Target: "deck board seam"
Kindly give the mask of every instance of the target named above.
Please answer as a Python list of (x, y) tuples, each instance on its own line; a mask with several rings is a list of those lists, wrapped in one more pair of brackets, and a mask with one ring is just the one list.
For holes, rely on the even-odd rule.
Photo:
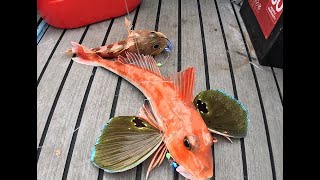
[[(235, 98), (238, 99), (238, 96), (236, 86), (233, 69), (231, 61), (231, 59), (229, 51), (228, 44), (226, 38), (222, 21), (218, 5), (216, 0), (214, 0), (214, 1), (216, 8), (220, 25), (221, 30), (225, 46), (227, 56), (230, 72), (232, 83), (234, 95)], [(241, 151), (243, 167), (243, 176), (244, 180), (248, 180), (247, 169), (246, 153), (245, 149), (244, 140), (242, 137), (240, 140)]]
[[(123, 78), (119, 76), (117, 83), (117, 84), (114, 97), (112, 104), (109, 120), (110, 119), (114, 117), (117, 104), (119, 94), (122, 80)], [(133, 20), (132, 23), (132, 29), (134, 30), (136, 22), (139, 12), (140, 6), (142, 4), (139, 4), (136, 9), (135, 15)], [(99, 180), (103, 180), (103, 176), (104, 172), (102, 169), (99, 169), (99, 171), (97, 179)], [(136, 174), (137, 176), (137, 173)]]
[[(158, 31), (159, 23), (160, 16), (161, 10), (161, 0), (159, 0), (158, 3), (157, 13), (156, 17), (155, 26), (154, 30), (157, 31)], [(142, 163), (138, 165), (136, 171), (136, 175), (135, 180), (141, 180), (142, 173), (142, 169), (143, 163)], [(146, 98), (145, 95), (144, 97)]]
[[(70, 145), (68, 152), (65, 166), (63, 174), (62, 180), (65, 180), (67, 177), (70, 164), (73, 152), (73, 151), (77, 138), (78, 131), (77, 130), (79, 127), (81, 123), (82, 118), (88, 97), (91, 87), (92, 84), (96, 73), (97, 67), (94, 67), (92, 71), (92, 74), (90, 78), (84, 95), (81, 105), (77, 120), (72, 137)], [(109, 35), (111, 28), (113, 24), (114, 18), (113, 18), (110, 23), (105, 35), (104, 40), (103, 38), (102, 46), (105, 45), (107, 39)]]
[(276, 85), (279, 95), (281, 102), (282, 106), (283, 104), (283, 99), (280, 88), (276, 75), (272, 66), (271, 68), (275, 81)]
[(182, 43), (181, 36), (181, 0), (178, 0), (178, 55), (177, 60), (178, 58), (177, 71), (180, 72), (181, 70), (181, 43), (182, 45), (181, 41)]
[[(120, 90), (121, 83), (122, 81), (121, 82), (122, 78), (120, 77), (118, 77), (117, 83), (115, 91), (114, 98), (112, 104), (111, 110), (109, 118), (109, 120), (114, 117), (117, 104), (119, 94)], [(98, 178), (96, 179), (101, 180), (103, 180), (103, 176), (104, 172), (102, 169), (99, 169)]]
[[(49, 24), (48, 24), (44, 21), (43, 21), (39, 24), (41, 25), (42, 22), (44, 24), (42, 28), (38, 34), (37, 32), (37, 46), (41, 40), (46, 32), (47, 32), (48, 28), (50, 27)], [(40, 26), (37, 27), (38, 29), (39, 27)]]
[(155, 25), (155, 31), (158, 31), (159, 23), (160, 16), (161, 10), (161, 1), (163, 0), (159, 0), (158, 5), (157, 13)]
[[(181, 37), (181, 0), (178, 0), (178, 43), (177, 52), (178, 50), (177, 57), (177, 72), (180, 72), (181, 70), (181, 49), (182, 45), (181, 47), (182, 42)], [(174, 174), (173, 172), (173, 180), (179, 180), (179, 173), (177, 171), (173, 170)]]
[[(201, 34), (202, 45), (204, 62), (205, 69), (206, 85), (206, 89), (209, 90), (210, 90), (210, 82), (208, 66), (207, 52), (206, 48), (206, 44), (204, 31), (202, 15), (200, 2), (201, 1), (197, 0), (197, 5), (199, 17), (200, 30)], [(215, 151), (214, 145), (213, 143), (212, 148), (212, 155), (214, 160), (215, 158), (215, 154), (214, 149)], [(215, 161), (213, 161), (213, 172), (215, 172)], [(215, 173), (214, 173), (212, 178), (210, 179), (215, 180)]]
[(43, 19), (41, 16), (37, 22), (37, 28), (39, 25)]
[[(68, 75), (72, 66), (73, 62), (74, 61), (70, 60), (69, 64), (61, 82), (58, 90), (54, 100), (53, 105), (52, 105), (46, 122), (45, 127), (42, 133), (40, 141), (38, 146), (37, 153), (37, 162), (38, 162), (41, 151), (41, 148), (44, 142), (49, 126), (50, 125), (53, 114), (58, 101), (64, 85)], [(79, 44), (81, 44), (90, 26), (91, 25), (87, 26), (79, 42)]]
[[(276, 173), (275, 169), (274, 160), (271, 142), (269, 131), (268, 123), (267, 120), (264, 106), (260, 90), (260, 88), (255, 71), (254, 67), (250, 62), (250, 65), (254, 78), (258, 95), (262, 113), (264, 122), (267, 140), (269, 153), (270, 158), (271, 162), (271, 166), (272, 172), (273, 180), (276, 180)], [(237, 23), (239, 27), (240, 31), (245, 47), (249, 61), (252, 62), (252, 59), (248, 48), (247, 43), (244, 36), (242, 28), (237, 15), (235, 11), (234, 4), (230, 1), (230, 3), (234, 12)]]
[(46, 70), (47, 67), (50, 62), (52, 57), (56, 50), (56, 49), (58, 46), (66, 31), (66, 28), (61, 34), (55, 45), (48, 58), (43, 68), (42, 69), (37, 81), (37, 86), (38, 86), (41, 80), (43, 75)]

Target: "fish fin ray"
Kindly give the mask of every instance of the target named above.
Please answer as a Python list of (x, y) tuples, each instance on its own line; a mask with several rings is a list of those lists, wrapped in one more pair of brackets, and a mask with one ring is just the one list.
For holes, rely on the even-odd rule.
[[(154, 168), (157, 164), (159, 160), (161, 157), (163, 150), (166, 148), (164, 143), (162, 143), (156, 152), (155, 152), (153, 157), (149, 165), (146, 175), (146, 179), (148, 178), (149, 174)], [(160, 155), (159, 153), (160, 151)]]
[(185, 102), (192, 102), (193, 100), (194, 82), (195, 71), (194, 67), (189, 67), (183, 71), (175, 73), (171, 75), (167, 78), (167, 80), (172, 82), (177, 93), (178, 92), (182, 98)]
[(193, 103), (196, 108), (199, 112), (207, 126), (212, 131), (217, 134), (227, 137), (239, 138), (243, 138), (247, 135), (250, 124), (248, 116), (248, 112), (244, 105), (241, 102), (225, 92), (221, 90), (206, 90), (200, 92), (194, 99)]
[(159, 127), (156, 119), (153, 112), (152, 113), (152, 109), (149, 102), (146, 100), (142, 107), (140, 108), (138, 116), (141, 117), (147, 121), (149, 121), (147, 122), (156, 128), (159, 129)]
[[(135, 167), (141, 163), (153, 154), (159, 147), (163, 142), (164, 136), (157, 129), (152, 126), (146, 121), (140, 117), (132, 116), (119, 116), (111, 119), (104, 127), (101, 134), (98, 138), (95, 145), (92, 149), (91, 157), (90, 159), (94, 165), (100, 168), (109, 173), (122, 172), (131, 169)], [(123, 146), (124, 143), (127, 146)]]
[(138, 67), (148, 71), (160, 77), (162, 77), (159, 67), (156, 66), (156, 62), (154, 58), (152, 56), (146, 55), (142, 55), (134, 53), (126, 52), (126, 58), (122, 57), (124, 56), (119, 56), (118, 61), (125, 64), (130, 64)]

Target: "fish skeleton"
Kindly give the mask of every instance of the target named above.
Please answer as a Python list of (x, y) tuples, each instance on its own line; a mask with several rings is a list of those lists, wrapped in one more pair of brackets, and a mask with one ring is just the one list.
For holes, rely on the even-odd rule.
[[(163, 33), (155, 31), (147, 30), (131, 30), (131, 22), (125, 18), (125, 23), (128, 33), (128, 38), (106, 45), (99, 47), (91, 48), (89, 53), (93, 53), (105, 59), (109, 59), (116, 58), (120, 55), (124, 57), (126, 56), (126, 52), (137, 53), (147, 55), (151, 55), (153, 56), (158, 55), (164, 50), (168, 52), (172, 50), (173, 45), (169, 40)], [(72, 49), (69, 49), (65, 52), (71, 54), (73, 53)]]

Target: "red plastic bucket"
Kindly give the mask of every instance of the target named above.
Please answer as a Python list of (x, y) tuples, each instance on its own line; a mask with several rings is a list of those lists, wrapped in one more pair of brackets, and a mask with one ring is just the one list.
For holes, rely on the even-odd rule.
[(133, 10), (140, 4), (141, 0), (37, 0), (37, 7), (40, 14), (43, 19), (50, 25), (59, 28), (65, 29), (82, 27), (83, 26), (108, 19), (121, 16), (127, 13), (126, 4), (130, 13)]

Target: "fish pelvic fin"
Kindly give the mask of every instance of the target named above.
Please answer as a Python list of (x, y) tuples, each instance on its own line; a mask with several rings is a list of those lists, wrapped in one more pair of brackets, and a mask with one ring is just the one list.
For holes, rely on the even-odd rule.
[(147, 99), (141, 108), (140, 108), (138, 116), (144, 119), (145, 120), (151, 125), (158, 129), (159, 129), (158, 123), (152, 111), (152, 109), (148, 100)]
[(156, 152), (155, 152), (154, 156), (151, 161), (146, 174), (146, 180), (147, 180), (150, 172), (157, 166), (159, 167), (162, 162), (163, 162), (165, 155), (167, 151), (167, 149), (164, 143), (162, 141), (162, 143)]

